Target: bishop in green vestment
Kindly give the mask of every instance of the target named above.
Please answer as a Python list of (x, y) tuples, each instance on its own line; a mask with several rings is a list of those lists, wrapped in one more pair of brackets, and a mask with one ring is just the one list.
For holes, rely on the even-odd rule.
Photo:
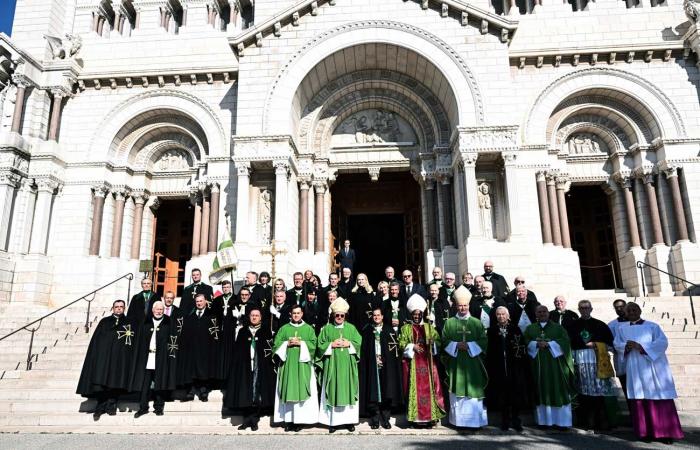
[(319, 417), (319, 422), (329, 426), (329, 432), (334, 432), (337, 426), (345, 425), (350, 432), (355, 431), (354, 424), (359, 423), (359, 386), (358, 363), (360, 355), (362, 338), (355, 326), (345, 321), (350, 305), (343, 299), (339, 298), (330, 305), (333, 320), (321, 329), (317, 342), (316, 359), (322, 370), (321, 397)]
[(460, 427), (480, 428), (488, 424), (487, 412), (483, 404), (488, 377), (483, 361), (487, 345), (487, 336), (483, 325), (480, 320), (470, 316), (469, 309), (470, 292), (463, 286), (454, 291), (453, 297), (457, 307), (457, 316), (448, 319), (445, 323), (442, 334), (442, 343), (444, 347), (443, 360), (448, 378), (449, 399), (450, 403), (449, 420), (452, 425)]
[(290, 310), (291, 322), (281, 327), (275, 337), (273, 345), (273, 350), (280, 363), (278, 368), (277, 385), (275, 393), (274, 422), (284, 422), (286, 431), (300, 431), (300, 424), (312, 424), (318, 422), (318, 407), (317, 384), (314, 369), (313, 359), (316, 349), (316, 337), (314, 328), (302, 321), (303, 311), (300, 305), (294, 305)]
[(537, 424), (542, 426), (571, 427), (572, 423), (571, 400), (575, 391), (573, 383), (573, 363), (571, 354), (569, 337), (565, 329), (560, 325), (549, 321), (549, 312), (543, 304), (536, 308), (536, 323), (531, 324), (525, 329), (524, 336), (527, 347), (528, 353), (532, 359), (532, 367), (537, 390), (536, 395), (536, 411), (535, 416)]

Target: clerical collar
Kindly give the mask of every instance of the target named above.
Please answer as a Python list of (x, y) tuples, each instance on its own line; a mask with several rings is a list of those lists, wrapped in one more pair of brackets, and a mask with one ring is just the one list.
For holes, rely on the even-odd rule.
[(300, 321), (296, 323), (292, 321), (293, 322), (290, 322), (291, 325), (295, 327), (299, 327), (305, 323), (303, 322), (305, 321), (301, 320)]
[(617, 320), (617, 322), (628, 322), (627, 318), (619, 317), (615, 320)]
[(548, 321), (544, 321), (546, 322), (539, 322), (539, 325), (542, 327), (540, 328), (544, 328), (548, 323)]
[(337, 328), (344, 328), (344, 324), (346, 323), (342, 322), (344, 323), (338, 324), (334, 323), (334, 327)]
[(630, 322), (630, 325), (642, 325), (645, 321), (642, 319), (638, 319), (638, 320), (634, 322)]
[(158, 325), (163, 319), (163, 317), (162, 317), (159, 319), (158, 319), (154, 317), (153, 316), (153, 320), (154, 324)]
[(467, 313), (463, 316), (458, 313), (454, 316), (460, 320), (465, 320), (469, 318), (471, 314)]
[(249, 329), (251, 332), (251, 333), (255, 334), (255, 332), (261, 328), (261, 324), (259, 324), (256, 326), (249, 325)]

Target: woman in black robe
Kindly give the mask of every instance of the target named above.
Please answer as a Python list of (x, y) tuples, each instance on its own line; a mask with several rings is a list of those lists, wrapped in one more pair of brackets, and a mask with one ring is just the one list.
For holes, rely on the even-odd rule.
[(495, 318), (487, 331), (488, 340), (487, 361), (487, 368), (489, 379), (486, 395), (489, 409), (500, 409), (502, 414), (502, 422), (501, 427), (504, 431), (511, 427), (517, 431), (523, 431), (519, 415), (520, 410), (528, 408), (532, 405), (532, 389), (533, 385), (525, 341), (521, 331), (517, 325), (510, 322), (508, 308), (499, 305), (495, 312)]
[(348, 301), (350, 308), (348, 321), (355, 326), (361, 334), (364, 328), (371, 322), (372, 311), (377, 307), (381, 308), (381, 303), (375, 295), (369, 282), (365, 274), (361, 273), (357, 275), (357, 283), (350, 293)]

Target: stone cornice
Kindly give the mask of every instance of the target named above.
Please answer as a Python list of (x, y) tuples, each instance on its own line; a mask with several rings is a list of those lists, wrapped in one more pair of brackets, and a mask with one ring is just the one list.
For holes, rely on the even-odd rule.
[(220, 68), (206, 68), (189, 71), (178, 71), (168, 72), (168, 70), (147, 72), (131, 72), (125, 71), (117, 73), (83, 73), (77, 79), (79, 92), (88, 89), (98, 90), (103, 89), (133, 88), (135, 86), (146, 88), (151, 87), (157, 88), (170, 87), (178, 87), (183, 84), (189, 85), (222, 83), (226, 84), (235, 83), (237, 75), (237, 68), (224, 69)]
[[(229, 39), (229, 43), (240, 57), (244, 56), (246, 48), (251, 46), (262, 47), (264, 39), (272, 35), (278, 37), (282, 35), (282, 26), (289, 24), (297, 27), (301, 17), (308, 15), (316, 16), (320, 7), (325, 5), (332, 6), (343, 0), (302, 0), (285, 9), (261, 23)], [(487, 34), (490, 26), (500, 30), (501, 42), (507, 42), (513, 32), (517, 29), (518, 21), (500, 16), (461, 0), (420, 0), (419, 4), (422, 9), (432, 8), (438, 10), (441, 16), (445, 18), (457, 16), (463, 26), (467, 26), (470, 20), (479, 22), (479, 28), (482, 34)], [(403, 0), (406, 4), (408, 0)]]

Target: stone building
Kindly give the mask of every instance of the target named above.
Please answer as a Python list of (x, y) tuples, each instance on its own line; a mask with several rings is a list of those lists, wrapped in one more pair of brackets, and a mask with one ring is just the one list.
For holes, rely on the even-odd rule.
[[(571, 0), (564, 3), (521, 0), (18, 0), (12, 37), (0, 35), (0, 281), (0, 301), (59, 304), (125, 272), (139, 271), (139, 260), (152, 260), (157, 289), (179, 289), (189, 283), (189, 269), (200, 266), (207, 275), (220, 240), (230, 232), (238, 258), (238, 276), (247, 270), (269, 270), (274, 257), (276, 275), (288, 279), (295, 270), (310, 268), (323, 276), (332, 270), (335, 248), (347, 237), (358, 252), (358, 265), (375, 284), (384, 264), (413, 268), (424, 280), (436, 264), (453, 271), (479, 272), (488, 257), (509, 280), (521, 273), (543, 296), (618, 287), (635, 296), (643, 283), (635, 265), (639, 260), (692, 280), (700, 279), (696, 224), (700, 223), (700, 79), (698, 68), (700, 7), (691, 0)], [(653, 271), (646, 281), (648, 290), (658, 293), (681, 292), (684, 287)]]

